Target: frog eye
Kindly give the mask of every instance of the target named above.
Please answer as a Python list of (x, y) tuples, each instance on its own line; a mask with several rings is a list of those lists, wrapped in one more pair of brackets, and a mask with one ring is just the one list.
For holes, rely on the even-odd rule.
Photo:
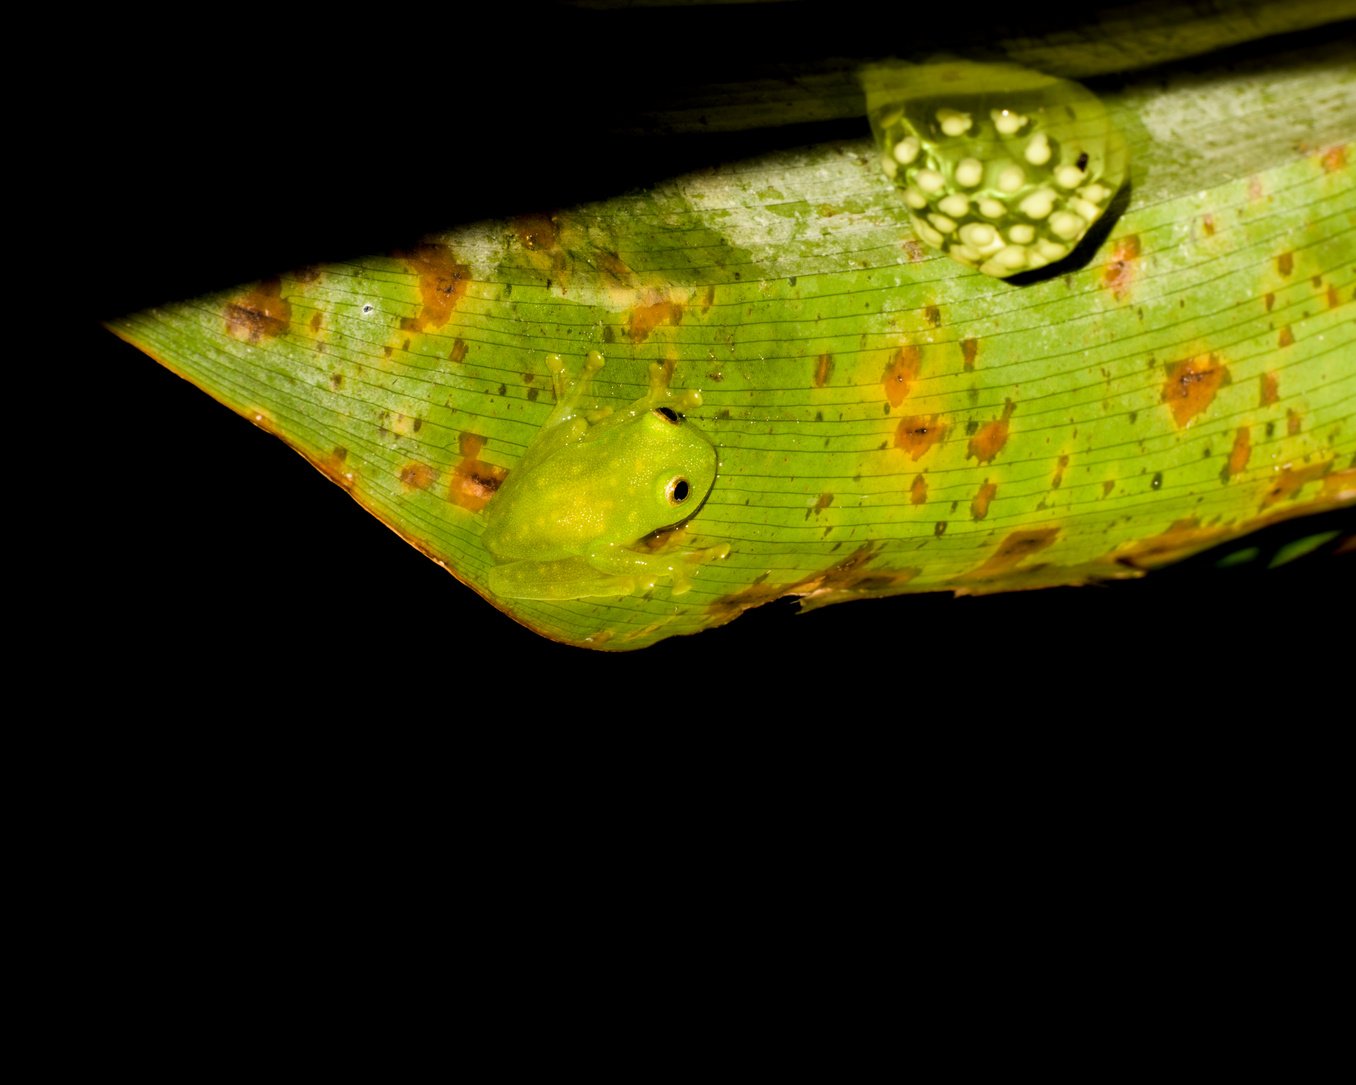
[(665, 494), (666, 498), (671, 505), (676, 506), (683, 504), (691, 494), (691, 488), (687, 479), (682, 476), (678, 476), (669, 481), (666, 487)]
[(654, 413), (674, 425), (682, 423), (682, 417), (669, 407), (654, 408)]
[(863, 72), (868, 108), (885, 172), (901, 190), (918, 238), (964, 264), (998, 278), (1044, 267), (1068, 255), (1104, 213), (1127, 176), (1128, 151), (1103, 102), (1081, 85), (1011, 65), (950, 62), (940, 64), (881, 66)]

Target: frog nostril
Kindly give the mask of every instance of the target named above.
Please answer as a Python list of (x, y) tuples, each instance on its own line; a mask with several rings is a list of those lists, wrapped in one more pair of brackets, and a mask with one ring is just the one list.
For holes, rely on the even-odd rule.
[(667, 498), (672, 505), (679, 505), (685, 502), (690, 494), (690, 487), (686, 478), (678, 477), (669, 482), (667, 489)]
[(664, 418), (671, 423), (676, 424), (680, 423), (682, 419), (675, 411), (668, 407), (654, 408), (654, 412)]

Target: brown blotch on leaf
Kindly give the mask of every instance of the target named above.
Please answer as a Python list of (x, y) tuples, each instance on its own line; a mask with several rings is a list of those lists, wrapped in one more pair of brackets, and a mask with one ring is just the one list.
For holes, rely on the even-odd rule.
[(682, 305), (657, 292), (651, 292), (647, 297), (647, 302), (632, 309), (627, 320), (627, 334), (633, 343), (640, 343), (646, 340), (654, 329), (662, 324), (675, 326), (681, 323), (684, 310)]
[(1321, 490), (1321, 496), (1325, 499), (1341, 502), (1356, 499), (1356, 467), (1330, 473), (1324, 478)]
[(1116, 484), (1114, 480), (1105, 480), (1102, 484), (1102, 495), (1104, 498), (1110, 495)]
[(715, 285), (708, 285), (702, 295), (699, 305), (701, 313), (704, 314), (711, 308), (714, 303), (715, 297)]
[(1286, 418), (1288, 436), (1296, 436), (1301, 430), (1301, 417), (1298, 411), (1293, 408), (1288, 408)]
[(1348, 158), (1348, 149), (1346, 145), (1336, 145), (1325, 152), (1321, 159), (1322, 166), (1325, 171), (1330, 173), (1339, 171), (1347, 166)]
[(968, 338), (962, 341), (961, 345), (964, 369), (968, 371), (973, 370), (978, 348), (978, 341), (973, 338)]
[(337, 391), (341, 389), (343, 385), (343, 375), (337, 371), (330, 374), (330, 383), (332, 388)]
[(924, 308), (923, 312), (924, 318), (929, 325), (935, 328), (939, 326), (941, 322), (941, 315), (938, 306), (929, 305)]
[(1276, 263), (1277, 269), (1280, 275), (1285, 276), (1289, 276), (1293, 269), (1294, 260), (1292, 251), (1287, 251), (1277, 256)]
[(1058, 489), (1062, 484), (1065, 470), (1069, 462), (1069, 454), (1063, 454), (1058, 457), (1055, 471), (1051, 481), (1051, 489)]
[(934, 525), (934, 535), (939, 538), (943, 536), (947, 529), (947, 521), (937, 521)]
[(1289, 325), (1285, 325), (1280, 330), (1278, 334), (1278, 347), (1287, 347), (1293, 344), (1294, 338), (1292, 331)]
[(1013, 401), (1009, 399), (1005, 403), (1003, 413), (999, 419), (989, 422), (980, 427), (970, 439), (967, 450), (967, 457), (974, 457), (980, 465), (992, 461), (1005, 445), (1009, 436), (1009, 421), (1015, 408)]
[(465, 359), (468, 349), (467, 343), (459, 337), (454, 340), (453, 345), (448, 355), (450, 361), (454, 363), (461, 363)]
[(902, 243), (901, 247), (910, 263), (918, 263), (927, 259), (929, 255), (927, 248), (920, 242), (910, 237)]
[(905, 344), (899, 348), (886, 366), (882, 375), (881, 381), (885, 396), (891, 407), (898, 407), (909, 394), (911, 383), (917, 378), (921, 363), (921, 350), (912, 344)]
[(920, 473), (913, 481), (910, 488), (910, 500), (913, 505), (919, 505), (926, 502), (928, 489), (925, 477)]
[(973, 520), (983, 520), (987, 515), (990, 504), (997, 490), (997, 484), (985, 479), (972, 500), (970, 508)]
[(1203, 528), (1196, 517), (1187, 517), (1173, 522), (1166, 530), (1156, 535), (1129, 543), (1117, 549), (1111, 556), (1117, 564), (1136, 569), (1147, 569), (1174, 562), (1206, 548), (1228, 532), (1227, 528)]
[(399, 481), (404, 485), (413, 489), (427, 489), (436, 481), (437, 473), (435, 469), (429, 465), (422, 463), (411, 463), (402, 467), (399, 473)]
[(1018, 530), (1005, 537), (988, 559), (965, 577), (968, 579), (985, 579), (1007, 573), (1029, 558), (1051, 546), (1060, 534), (1059, 526), (1034, 529)]
[(1275, 301), (1275, 294), (1272, 292), (1267, 292), (1264, 296), (1264, 302), (1267, 313), (1268, 312), (1272, 311)]
[(819, 495), (814, 505), (806, 511), (805, 519), (808, 520), (812, 514), (817, 516), (830, 506), (833, 503), (834, 495), (826, 492)]
[(493, 497), (508, 474), (506, 469), (483, 462), (477, 457), (485, 444), (485, 437), (464, 431), (459, 437), (458, 446), (463, 459), (454, 467), (449, 481), (448, 499), (454, 504), (474, 512), (483, 508)]
[(927, 416), (909, 416), (901, 419), (897, 427), (894, 439), (894, 446), (908, 453), (914, 463), (922, 458), (944, 435), (946, 427), (936, 414)]
[(634, 272), (616, 252), (600, 249), (593, 254), (591, 261), (597, 270), (610, 279), (614, 284), (623, 286), (632, 284), (634, 280)]
[(818, 355), (813, 376), (813, 380), (816, 387), (823, 387), (831, 377), (834, 366), (834, 361), (832, 355), (828, 353)]
[(418, 275), (420, 296), (422, 307), (416, 316), (401, 322), (405, 330), (422, 331), (440, 328), (445, 325), (469, 286), (470, 269), (468, 265), (457, 262), (451, 249), (441, 245), (425, 244), (400, 255), (412, 272)]
[(1304, 485), (1323, 479), (1330, 473), (1333, 464), (1331, 460), (1299, 468), (1287, 466), (1281, 469), (1267, 489), (1260, 506), (1259, 510), (1264, 510), (1282, 501), (1296, 498)]
[(329, 453), (316, 461), (322, 472), (338, 484), (346, 489), (351, 489), (355, 481), (354, 472), (346, 467), (348, 451), (344, 446), (335, 446)]
[(1273, 372), (1265, 372), (1259, 377), (1260, 387), (1259, 402), (1261, 406), (1268, 406), (1274, 404), (1278, 398), (1278, 376)]
[(322, 327), (323, 321), (322, 315), (319, 311), (315, 311), (308, 322), (310, 328), (313, 333), (319, 333)]
[(1168, 404), (1178, 428), (1185, 426), (1196, 416), (1208, 408), (1220, 388), (1231, 381), (1228, 370), (1215, 353), (1182, 360), (1168, 366), (1161, 401)]
[(1329, 283), (1326, 290), (1326, 295), (1327, 303), (1330, 309), (1336, 309), (1340, 304), (1339, 293), (1335, 284)]
[(1250, 427), (1244, 426), (1237, 429), (1233, 445), (1228, 458), (1221, 472), (1221, 481), (1226, 483), (1234, 476), (1242, 472), (1246, 467), (1250, 459), (1251, 453)]
[(753, 585), (716, 600), (709, 608), (720, 624), (730, 620), (747, 610), (789, 595), (810, 596), (819, 593), (839, 591), (865, 579), (865, 574), (859, 570), (874, 559), (876, 551), (875, 544), (865, 544), (848, 556), (822, 572), (812, 573), (790, 583), (768, 584), (763, 582), (764, 573)]
[(229, 335), (253, 343), (280, 335), (288, 329), (291, 316), (291, 304), (281, 296), (281, 282), (275, 279), (260, 283), (247, 294), (227, 302), (224, 311), (225, 327)]
[(521, 245), (529, 251), (549, 250), (555, 248), (559, 242), (555, 224), (551, 217), (542, 213), (534, 213), (516, 217), (512, 222), (513, 229)]
[(1203, 217), (1202, 223), (1203, 231), (1206, 237), (1212, 237), (1215, 233), (1215, 224), (1212, 214), (1207, 213)]
[(1109, 260), (1102, 273), (1102, 285), (1111, 291), (1113, 297), (1119, 301), (1124, 299), (1130, 291), (1135, 275), (1138, 260), (1141, 254), (1140, 242), (1137, 235), (1130, 235), (1120, 239), (1113, 250)]

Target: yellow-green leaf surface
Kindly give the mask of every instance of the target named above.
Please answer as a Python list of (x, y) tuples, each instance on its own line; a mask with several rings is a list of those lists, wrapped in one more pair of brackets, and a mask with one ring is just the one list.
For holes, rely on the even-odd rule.
[(113, 321), (113, 330), (257, 425), (283, 438), (387, 525), (466, 583), (488, 595), (482, 512), (553, 408), (547, 354), (577, 369), (590, 349), (607, 357), (595, 388), (599, 405), (623, 406), (642, 395), (652, 362), (671, 368), (673, 388), (701, 390), (703, 401), (689, 416), (719, 447), (719, 475), (705, 506), (677, 532), (650, 541), (657, 548), (730, 546), (729, 557), (700, 567), (690, 591), (559, 601), (491, 600), (522, 623), (564, 642), (623, 650), (726, 622), (748, 608), (791, 593), (810, 605), (905, 592), (988, 592), (1129, 576), (1284, 518), (1356, 502), (1356, 192), (1350, 143), (1356, 132), (1356, 66), (1343, 43), (1098, 88), (1131, 146), (1131, 186), (1120, 214), (1064, 273), (1020, 285), (996, 280), (936, 255), (911, 238), (906, 209), (864, 135), (729, 163), (596, 203), (465, 226), (384, 255), (327, 263)]

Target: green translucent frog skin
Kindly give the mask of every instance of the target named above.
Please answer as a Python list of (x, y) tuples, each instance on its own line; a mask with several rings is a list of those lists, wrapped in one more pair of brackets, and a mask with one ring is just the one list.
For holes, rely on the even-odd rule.
[(599, 352), (590, 352), (580, 379), (570, 382), (558, 354), (547, 357), (558, 404), (485, 511), (484, 543), (497, 562), (488, 573), (489, 588), (499, 597), (525, 599), (569, 599), (628, 595), (667, 582), (675, 595), (688, 590), (695, 567), (728, 554), (728, 545), (698, 550), (650, 550), (642, 547), (647, 536), (687, 519), (701, 506), (716, 480), (717, 451), (708, 439), (683, 420), (681, 411), (701, 404), (700, 393), (671, 394), (663, 366), (651, 366), (649, 393), (622, 410), (584, 408), (582, 403), (593, 376), (604, 364)]

